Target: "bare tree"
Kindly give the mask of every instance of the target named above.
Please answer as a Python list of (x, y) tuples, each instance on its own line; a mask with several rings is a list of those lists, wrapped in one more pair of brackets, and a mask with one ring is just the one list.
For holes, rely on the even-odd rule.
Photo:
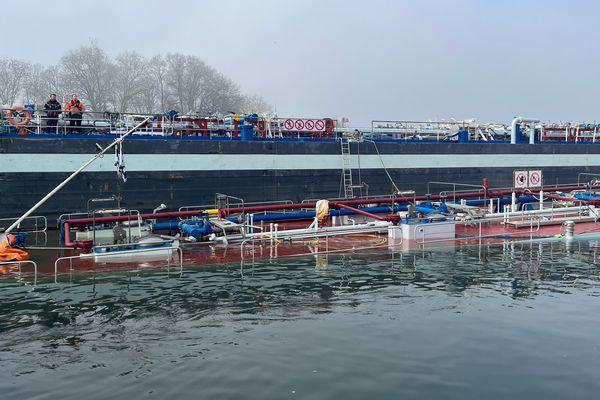
[(196, 57), (177, 54), (168, 54), (166, 58), (167, 68), (167, 83), (169, 91), (172, 95), (177, 108), (184, 113), (194, 112), (205, 115), (239, 110), (244, 102), (238, 86)]
[(24, 78), (23, 87), (23, 99), (25, 103), (38, 105), (43, 103), (48, 96), (50, 90), (50, 86), (45, 74), (46, 68), (40, 64), (31, 65), (29, 74)]
[(67, 90), (64, 85), (61, 74), (60, 67), (55, 65), (53, 65), (46, 68), (43, 72), (43, 78), (46, 83), (48, 88), (48, 92), (56, 94), (59, 101), (66, 103), (67, 98), (68, 94)]
[(23, 91), (23, 85), (29, 73), (30, 68), (30, 64), (24, 61), (16, 60), (14, 59), (0, 58), (0, 103), (8, 105), (13, 105)]
[(270, 111), (271, 107), (260, 96), (244, 96), (237, 85), (195, 56), (175, 53), (164, 56), (158, 55), (148, 59), (136, 52), (123, 52), (113, 60), (94, 42), (90, 44), (68, 52), (61, 60), (60, 64), (46, 67), (39, 64), (32, 65), (27, 62), (0, 57), (0, 103), (12, 104), (21, 98), (26, 102), (42, 103), (49, 93), (56, 93), (64, 104), (74, 92), (85, 102), (89, 111), (104, 111), (112, 109), (145, 113), (164, 112), (174, 108), (183, 113), (197, 113), (205, 115), (231, 112), (255, 112), (262, 113)]
[[(156, 94), (156, 104), (159, 112), (165, 112), (173, 105), (169, 92), (167, 81), (168, 65), (164, 58), (160, 55), (151, 58), (149, 62), (149, 72), (151, 81), (149, 83), (150, 87), (152, 87)], [(152, 109), (155, 110), (154, 106)]]
[(256, 95), (250, 96), (243, 96), (242, 105), (240, 111), (247, 114), (251, 113), (264, 114), (273, 114), (273, 108), (262, 96)]
[(141, 83), (142, 87), (140, 94), (134, 98), (131, 104), (131, 111), (138, 113), (149, 114), (156, 113), (159, 96), (158, 91), (158, 87), (150, 76), (145, 76)]
[(96, 45), (93, 41), (89, 46), (83, 46), (75, 50), (69, 52), (62, 58), (61, 63), (62, 76), (65, 87), (89, 103), (88, 109), (94, 111), (104, 111), (108, 109), (111, 104), (113, 89), (113, 82), (114, 66), (105, 52)]
[(145, 58), (141, 55), (135, 52), (126, 52), (118, 55), (115, 60), (114, 91), (114, 98), (115, 106), (117, 111), (124, 112), (140, 104), (140, 100), (145, 90), (149, 89), (147, 86), (148, 64)]
[(201, 92), (209, 74), (209, 68), (204, 62), (193, 56), (187, 56), (180, 54), (167, 54), (166, 59), (168, 68), (167, 73), (167, 84), (179, 110), (184, 113), (188, 113), (196, 111)]
[(240, 112), (242, 104), (242, 96), (237, 85), (217, 72), (212, 70), (205, 82), (199, 95), (199, 105), (198, 109), (199, 113), (204, 114), (236, 112)]

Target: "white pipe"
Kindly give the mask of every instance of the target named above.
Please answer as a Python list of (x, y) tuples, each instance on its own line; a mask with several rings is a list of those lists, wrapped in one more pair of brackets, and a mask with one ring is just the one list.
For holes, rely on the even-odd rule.
[[(511, 144), (516, 144), (517, 139), (516, 136), (516, 131), (517, 125), (523, 122), (530, 123), (536, 123), (541, 121), (529, 118), (524, 118), (519, 116), (519, 117), (514, 118), (511, 124)], [(530, 138), (530, 144), (531, 142), (531, 136)]]
[(516, 144), (516, 130), (517, 124), (519, 124), (522, 122), (523, 118), (521, 117), (515, 117), (511, 123), (511, 144)]
[(69, 182), (76, 176), (97, 159), (104, 155), (109, 150), (119, 143), (123, 141), (126, 137), (148, 121), (151, 117), (147, 117), (141, 122), (130, 130), (114, 141), (100, 152), (95, 155), (56, 187), (12, 224), (10, 227), (5, 230), (4, 234), (7, 235), (26, 218)]
[(512, 192), (511, 199), (511, 212), (517, 211), (516, 210), (516, 193), (514, 192)]
[[(307, 228), (285, 230), (279, 231), (276, 223), (269, 236), (270, 240), (281, 238), (284, 240), (298, 238), (312, 238), (326, 236), (332, 236), (382, 231), (393, 225), (389, 222), (385, 221), (373, 221), (367, 223), (351, 225), (346, 225), (334, 227), (323, 227), (316, 230), (312, 228), (312, 224)], [(264, 233), (258, 232), (246, 236), (246, 240), (255, 239), (259, 240), (266, 238)], [(240, 235), (230, 235), (228, 241), (230, 242), (243, 239)], [(222, 242), (224, 238), (220, 236), (211, 239), (211, 241), (218, 242)]]
[(528, 216), (540, 214), (559, 214), (578, 213), (590, 208), (583, 206), (574, 206), (570, 207), (556, 208), (550, 209), (546, 208), (542, 210), (515, 211), (488, 214), (484, 214), (481, 218), (494, 218), (503, 217)]

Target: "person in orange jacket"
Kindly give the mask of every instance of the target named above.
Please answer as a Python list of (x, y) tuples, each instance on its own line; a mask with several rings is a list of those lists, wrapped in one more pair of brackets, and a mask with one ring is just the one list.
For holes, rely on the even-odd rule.
[(81, 131), (82, 116), (85, 111), (85, 107), (83, 103), (77, 98), (77, 95), (73, 94), (72, 98), (65, 106), (64, 110), (66, 115), (70, 122), (71, 129), (75, 132)]

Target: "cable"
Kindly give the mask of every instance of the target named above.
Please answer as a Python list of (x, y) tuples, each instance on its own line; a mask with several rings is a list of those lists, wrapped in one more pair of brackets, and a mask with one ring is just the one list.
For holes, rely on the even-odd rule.
[(370, 140), (365, 140), (365, 142), (369, 142), (373, 143), (374, 146), (381, 163), (384, 170), (396, 193), (400, 191), (399, 189), (393, 180), (386, 167), (384, 163), (381, 155), (375, 142)]

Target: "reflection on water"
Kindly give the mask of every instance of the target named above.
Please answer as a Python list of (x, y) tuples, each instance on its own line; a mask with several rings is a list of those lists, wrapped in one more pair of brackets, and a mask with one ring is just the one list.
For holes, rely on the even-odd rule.
[[(563, 339), (550, 325), (559, 319), (577, 322), (581, 343), (587, 343), (597, 327), (596, 320), (572, 311), (588, 307), (589, 299), (599, 296), (599, 242), (582, 241), (495, 245), (408, 252), (380, 251), (367, 253), (321, 254), (298, 258), (245, 261), (241, 264), (80, 275), (38, 278), (36, 285), (28, 275), (0, 279), (0, 368), (11, 378), (0, 383), (0, 390), (16, 398), (37, 396), (43, 388), (49, 397), (71, 398), (65, 383), (89, 389), (88, 398), (129, 395), (189, 396), (199, 391), (219, 397), (281, 398), (303, 390), (307, 398), (338, 397), (361, 398), (369, 392), (386, 397), (403, 393), (409, 397), (444, 395), (457, 398), (470, 397), (453, 385), (469, 384), (469, 377), (455, 374), (472, 374), (473, 379), (485, 380), (509, 363), (524, 362), (513, 353), (507, 361), (506, 346), (524, 351), (531, 343), (537, 328)], [(536, 391), (525, 381), (506, 387), (499, 384), (508, 378), (503, 370), (497, 386), (486, 387), (501, 398), (512, 386), (534, 395), (548, 393)], [(312, 383), (319, 371), (327, 379), (348, 384), (331, 388)], [(492, 358), (472, 370), (470, 353), (485, 353)], [(399, 385), (407, 376), (385, 378), (394, 371), (412, 376), (411, 385)], [(362, 374), (348, 369), (354, 362), (363, 365)], [(432, 340), (436, 333), (450, 329), (453, 334)], [(593, 389), (586, 376), (578, 390)], [(552, 393), (565, 394), (573, 388), (567, 385)], [(378, 379), (363, 382), (361, 377), (373, 375)], [(452, 341), (465, 335), (472, 335), (468, 341)], [(34, 387), (27, 384), (33, 379), (40, 384)], [(282, 373), (274, 383), (271, 374)], [(532, 328), (527, 318), (538, 321)], [(597, 349), (585, 349), (597, 355)]]

